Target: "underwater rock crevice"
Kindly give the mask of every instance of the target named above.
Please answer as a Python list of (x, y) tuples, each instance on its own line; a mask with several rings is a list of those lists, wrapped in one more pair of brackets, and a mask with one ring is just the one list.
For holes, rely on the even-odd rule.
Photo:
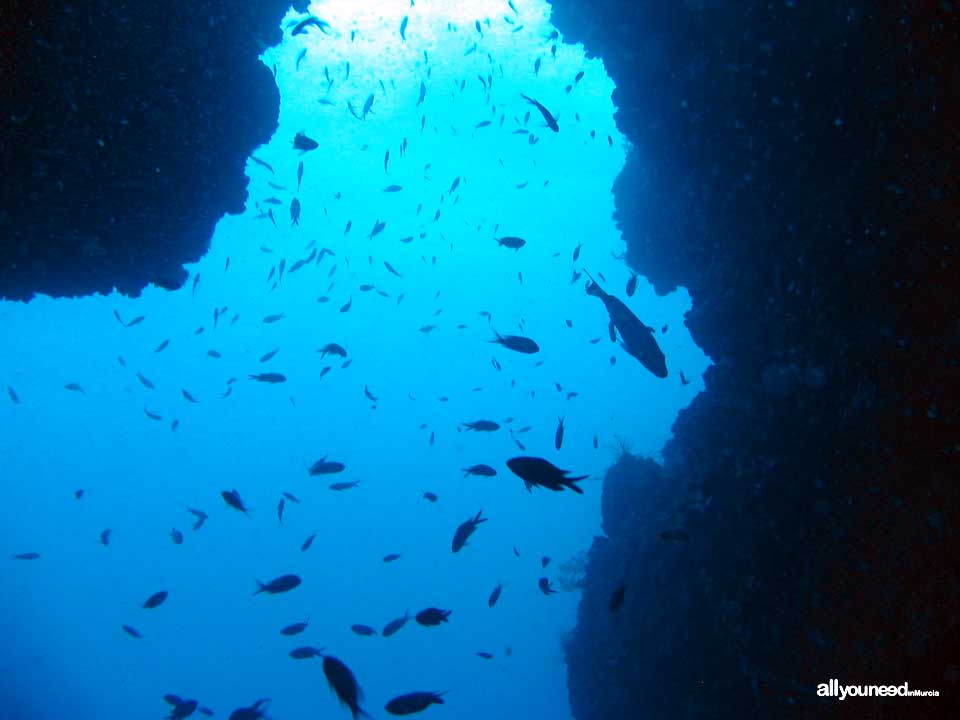
[[(960, 598), (946, 563), (957, 552), (958, 488), (949, 478), (957, 457), (958, 317), (956, 258), (958, 152), (942, 140), (958, 113), (949, 63), (957, 61), (958, 26), (949, 6), (780, 3), (649, 3), (553, 0), (553, 21), (568, 42), (582, 42), (616, 80), (617, 125), (635, 146), (615, 187), (616, 217), (628, 245), (628, 263), (663, 293), (684, 285), (694, 301), (686, 321), (695, 341), (713, 360), (704, 391), (676, 420), (662, 466), (626, 457), (610, 470), (604, 485), (604, 538), (593, 545), (576, 629), (567, 647), (571, 702), (575, 718), (901, 717), (897, 704), (879, 699), (843, 703), (816, 697), (817, 684), (838, 677), (842, 683), (898, 683), (955, 694), (960, 670), (948, 649), (960, 643), (960, 628), (949, 610)], [(912, 699), (910, 717), (937, 717), (933, 700)], [(609, 595), (620, 581), (628, 587), (619, 613), (608, 611)], [(664, 541), (660, 532), (682, 528), (689, 541)]]
[[(149, 282), (175, 289), (187, 278), (181, 265), (198, 260), (207, 249), (214, 226), (224, 213), (240, 213), (246, 199), (245, 159), (256, 146), (267, 141), (278, 125), (279, 93), (269, 71), (257, 58), (262, 47), (280, 40), (278, 24), (290, 2), (239, 3), (216, 0), (183, 4), (87, 2), (81, 6), (11, 0), (4, 3), (5, 37), (0, 95), (4, 108), (0, 138), (0, 162), (5, 170), (0, 191), (4, 201), (0, 219), (0, 297), (26, 300), (36, 293), (67, 297), (118, 290), (136, 296)], [(292, 3), (305, 10), (305, 1)]]

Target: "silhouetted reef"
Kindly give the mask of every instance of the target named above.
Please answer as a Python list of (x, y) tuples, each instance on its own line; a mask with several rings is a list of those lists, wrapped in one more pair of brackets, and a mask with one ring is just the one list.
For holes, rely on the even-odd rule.
[(224, 213), (241, 213), (246, 198), (245, 162), (252, 149), (269, 139), (278, 125), (279, 93), (269, 70), (256, 58), (263, 47), (280, 41), (279, 21), (291, 3), (218, 1), (121, 3), (93, 0), (76, 5), (39, 1), (7, 0), (3, 3), (4, 39), (2, 45), (0, 164), (4, 169), (0, 183), (0, 298), (27, 299), (35, 293), (69, 296), (109, 292), (113, 287), (136, 296), (149, 282), (175, 289), (187, 278), (181, 264), (197, 261), (208, 248), (214, 225)]
[[(553, 19), (568, 42), (583, 41), (590, 55), (600, 55), (616, 84), (617, 124), (636, 146), (615, 186), (617, 220), (628, 243), (628, 261), (663, 293), (683, 284), (694, 298), (686, 324), (715, 363), (706, 376), (706, 389), (678, 419), (661, 465), (624, 455), (605, 478), (603, 503), (605, 537), (591, 549), (577, 627), (567, 646), (571, 703), (576, 720), (829, 717), (942, 718), (960, 687), (960, 635), (958, 557), (958, 375), (960, 340), (956, 265), (958, 154), (947, 130), (958, 127), (958, 25), (952, 4), (900, 3), (633, 2), (553, 0)], [(822, 699), (815, 690), (833, 677), (845, 684), (902, 684), (941, 691), (940, 699)], [(623, 606), (611, 614), (609, 598), (621, 582), (627, 585)]]

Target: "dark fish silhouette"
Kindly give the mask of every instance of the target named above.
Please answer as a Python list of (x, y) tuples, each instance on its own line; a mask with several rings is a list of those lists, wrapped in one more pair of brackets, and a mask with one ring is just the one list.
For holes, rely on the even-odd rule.
[(587, 294), (600, 298), (609, 313), (611, 324), (619, 334), (623, 348), (655, 376), (661, 378), (666, 378), (668, 374), (664, 355), (653, 335), (654, 329), (644, 325), (624, 303), (602, 290), (595, 281), (587, 285)]
[(33, 552), (28, 552), (24, 553), (14, 554), (11, 557), (18, 560), (35, 560), (40, 558), (39, 553)]
[(300, 216), (301, 212), (301, 203), (297, 198), (293, 198), (290, 205), (291, 226), (299, 225)]
[(517, 237), (508, 236), (497, 239), (496, 242), (502, 247), (506, 247), (511, 249), (518, 250), (523, 247), (526, 243), (524, 239)]
[(476, 421), (460, 423), (460, 427), (465, 427), (466, 431), (489, 432), (493, 432), (499, 429), (500, 425), (494, 421), (486, 420), (478, 420)]
[(345, 464), (337, 461), (328, 461), (326, 455), (309, 467), (309, 475), (314, 476), (339, 473), (345, 470)]
[(527, 490), (531, 491), (532, 487), (542, 487), (554, 491), (561, 491), (566, 487), (579, 494), (583, 494), (582, 490), (573, 483), (589, 476), (582, 476), (571, 478), (566, 477), (569, 471), (559, 469), (551, 463), (541, 458), (525, 456), (521, 456), (507, 460), (507, 466), (519, 477), (523, 480)]
[(341, 482), (333, 483), (329, 485), (329, 489), (336, 491), (344, 491), (358, 486), (360, 481), (352, 481), (350, 482)]
[(529, 103), (534, 105), (540, 112), (548, 127), (555, 132), (559, 132), (559, 127), (557, 121), (547, 108), (543, 106), (540, 102), (523, 94), (520, 95)]
[(555, 432), (555, 449), (560, 450), (562, 446), (564, 434), (564, 418), (558, 418), (558, 425)]
[(427, 491), (422, 491), (422, 497), (432, 503), (435, 503), (438, 499), (437, 495), (431, 492)]
[(204, 523), (207, 519), (208, 515), (203, 511), (191, 508), (187, 508), (188, 511), (196, 517), (196, 519), (192, 527), (194, 531), (198, 530)]
[(417, 623), (426, 627), (436, 626), (446, 622), (452, 611), (432, 607), (421, 611), (415, 617)]
[(497, 475), (496, 470), (488, 465), (482, 464), (478, 464), (467, 468), (461, 468), (465, 473), (464, 477), (471, 475), (475, 475), (485, 477), (492, 477)]
[(330, 24), (313, 15), (309, 15), (294, 25), (290, 35), (306, 34), (309, 27), (316, 27), (325, 34), (330, 34)]
[(541, 577), (538, 581), (538, 586), (541, 592), (545, 595), (555, 594), (557, 591), (553, 589), (548, 578), (546, 577)]
[(248, 515), (248, 511), (240, 497), (238, 492), (234, 489), (229, 491), (222, 491), (221, 495), (225, 502), (231, 507), (247, 515)]
[(311, 646), (303, 646), (294, 649), (289, 652), (289, 656), (294, 659), (308, 659), (320, 656), (325, 648), (318, 648)]
[(398, 553), (391, 553), (386, 555), (382, 558), (382, 562), (386, 563), (390, 563), (399, 559), (403, 556)]
[(519, 353), (526, 354), (536, 354), (540, 349), (537, 343), (531, 339), (523, 336), (510, 335), (502, 336), (494, 330), (496, 338), (488, 342), (500, 344), (505, 347)]
[(360, 636), (372, 636), (377, 635), (377, 631), (373, 628), (369, 626), (360, 624), (351, 625), (351, 631)]
[(148, 609), (153, 609), (164, 603), (168, 596), (168, 592), (164, 590), (165, 591), (159, 591), (151, 595), (143, 604), (143, 608)]
[(488, 598), (488, 607), (493, 608), (498, 601), (501, 595), (502, 591), (502, 584), (498, 583), (498, 584), (493, 590), (490, 594)]
[(170, 533), (171, 541), (176, 545), (181, 545), (183, 542), (183, 536), (182, 532), (175, 528), (172, 528)]
[(142, 639), (143, 637), (141, 633), (135, 628), (129, 625), (121, 625), (122, 629), (130, 636), (138, 639)]
[(486, 522), (488, 518), (481, 518), (482, 510), (477, 513), (475, 517), (469, 519), (459, 525), (456, 530), (451, 544), (452, 552), (457, 553), (466, 545), (467, 541), (481, 523)]
[(267, 372), (269, 373), (250, 374), (247, 378), (260, 382), (271, 384), (276, 384), (285, 382), (286, 378), (283, 374), (274, 372)]
[(335, 657), (328, 655), (323, 659), (323, 671), (330, 686), (342, 704), (347, 706), (351, 712), (354, 720), (359, 716), (370, 717), (359, 705), (363, 698), (363, 693), (352, 672), (345, 664)]
[(486, 660), (493, 659), (494, 656), (491, 653), (482, 651), (478, 651), (474, 654)]
[(389, 701), (385, 706), (385, 710), (392, 715), (403, 716), (421, 712), (433, 704), (444, 704), (442, 697), (443, 693), (417, 691), (398, 696)]
[(267, 583), (263, 583), (257, 580), (258, 589), (255, 591), (254, 595), (262, 593), (275, 594), (284, 593), (296, 588), (301, 584), (301, 579), (296, 575), (288, 574), (276, 578)]
[(408, 16), (404, 16), (401, 21), (399, 29), (399, 33), (403, 42), (405, 42), (405, 33), (409, 19)]
[(316, 537), (316, 533), (314, 533), (308, 537), (304, 541), (301, 546), (301, 552), (307, 551), (311, 546), (313, 542)]
[(102, 531), (99, 538), (100, 543), (105, 547), (109, 546), (110, 542), (111, 532), (113, 532), (109, 528)]
[(309, 626), (309, 621), (302, 621), (304, 622), (293, 623), (281, 629), (280, 634), (287, 636), (294, 636), (303, 632)]
[(406, 625), (410, 618), (409, 613), (405, 612), (404, 616), (395, 619), (387, 623), (382, 630), (382, 637), (389, 637), (395, 634)]
[(306, 152), (319, 148), (319, 143), (309, 137), (303, 132), (298, 132), (293, 142), (293, 147), (302, 152)]

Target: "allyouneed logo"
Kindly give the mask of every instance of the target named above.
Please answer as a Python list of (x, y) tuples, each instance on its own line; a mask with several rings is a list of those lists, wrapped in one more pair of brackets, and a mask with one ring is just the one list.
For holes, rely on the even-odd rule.
[(842, 701), (849, 697), (939, 697), (939, 692), (935, 690), (911, 690), (906, 682), (900, 685), (841, 685), (837, 679), (832, 679), (827, 683), (822, 683), (817, 686), (817, 696), (822, 697), (836, 697)]

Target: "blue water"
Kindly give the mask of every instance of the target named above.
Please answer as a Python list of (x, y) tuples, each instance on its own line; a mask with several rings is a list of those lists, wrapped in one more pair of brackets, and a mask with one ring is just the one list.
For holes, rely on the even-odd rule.
[[(613, 122), (612, 84), (601, 62), (558, 40), (554, 58), (546, 3), (518, 0), (515, 23), (504, 23), (505, 2), (326, 5), (314, 9), (333, 30), (289, 37), (262, 55), (282, 91), (279, 130), (255, 155), (274, 170), (250, 161), (247, 212), (223, 218), (185, 287), (174, 293), (149, 287), (139, 299), (111, 296), (1, 304), (0, 425), (0, 532), (7, 555), (36, 552), (39, 559), (1, 562), (0, 698), (15, 718), (162, 717), (166, 692), (197, 699), (220, 717), (265, 697), (275, 719), (349, 716), (326, 686), (319, 660), (292, 660), (287, 652), (300, 645), (323, 647), (351, 667), (365, 691), (364, 709), (379, 718), (388, 699), (411, 690), (450, 691), (428, 714), (461, 718), (570, 717), (561, 642), (574, 623), (584, 552), (598, 533), (602, 473), (623, 448), (657, 457), (678, 411), (698, 393), (706, 360), (683, 326), (686, 292), (658, 298), (642, 279), (629, 299), (610, 189), (630, 149)], [(672, 374), (660, 381), (608, 339), (605, 307), (584, 293), (585, 268), (655, 330)], [(582, 476), (585, 494), (528, 492), (503, 463), (519, 454), (539, 455)], [(359, 637), (349, 630), (354, 622), (376, 626), (431, 606), (453, 610), (448, 624), (428, 629), (411, 622), (393, 637)], [(449, 549), (455, 527), (481, 509), (488, 518), (458, 555)], [(495, 331), (533, 337), (542, 350), (526, 356), (490, 343)], [(295, 572), (304, 582), (287, 595), (254, 595), (255, 583)], [(310, 477), (306, 468), (325, 454), (347, 466), (339, 476)], [(561, 131), (552, 133), (519, 94), (534, 95), (557, 116)], [(502, 424), (495, 433), (458, 432), (458, 424), (482, 418)], [(220, 492), (235, 488), (251, 510), (247, 517), (225, 505)], [(480, 462), (497, 468), (496, 478), (466, 477), (460, 469)], [(322, 144), (301, 156), (291, 145), (300, 130)], [(351, 364), (316, 352), (330, 341), (345, 346)], [(285, 383), (262, 385), (247, 378), (262, 371), (283, 373)], [(322, 246), (333, 251), (290, 274), (292, 264)], [(307, 631), (292, 639), (278, 633), (282, 626), (309, 619)], [(350, 116), (347, 100), (359, 111), (372, 92), (375, 104), (365, 121)], [(151, 611), (140, 607), (157, 590), (169, 591), (167, 602)], [(518, 252), (496, 244), (505, 234), (528, 240)], [(293, 196), (303, 205), (300, 226), (292, 226), (288, 207)], [(488, 609), (487, 596), (499, 582), (505, 587), (499, 605)], [(553, 447), (558, 417), (567, 425), (562, 450)], [(546, 598), (536, 585), (543, 575), (560, 591)], [(210, 516), (197, 532), (187, 506)], [(276, 509), (284, 491), (301, 502), (286, 501), (282, 525)], [(344, 493), (327, 488), (336, 481), (360, 481)], [(367, 238), (378, 219), (387, 225), (375, 238)], [(138, 640), (120, 629), (125, 623), (143, 634)], [(396, 29), (408, 13), (405, 43)], [(287, 272), (274, 288), (281, 259)], [(427, 97), (416, 107), (421, 80)]]

